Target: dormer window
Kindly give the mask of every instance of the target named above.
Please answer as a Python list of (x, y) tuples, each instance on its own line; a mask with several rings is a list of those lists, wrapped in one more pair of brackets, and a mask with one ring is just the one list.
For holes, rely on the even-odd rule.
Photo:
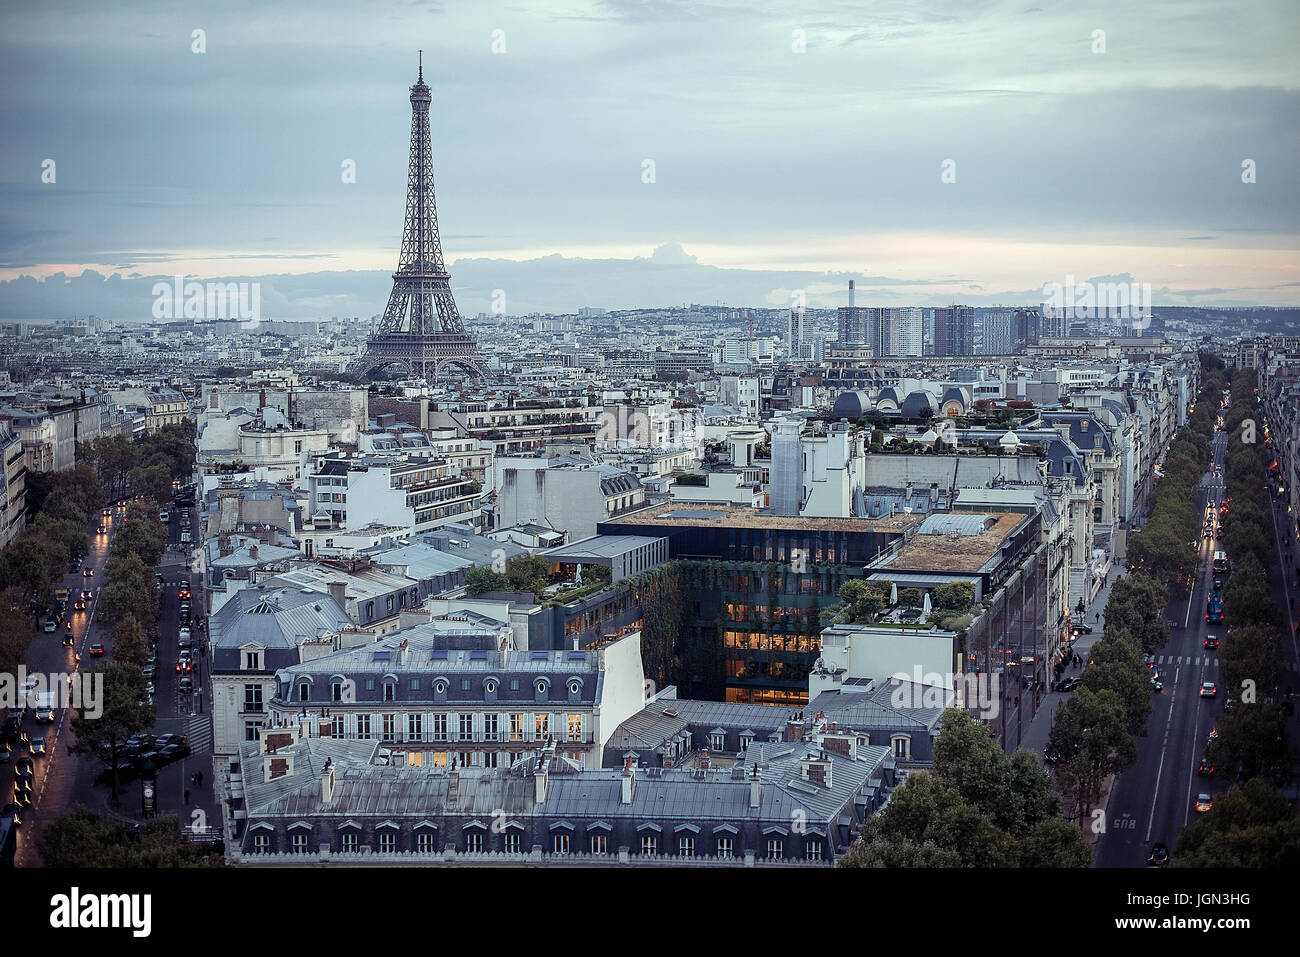
[(254, 651), (246, 651), (244, 654), (244, 662), (243, 666), (244, 670), (260, 670), (261, 664), (260, 652)]

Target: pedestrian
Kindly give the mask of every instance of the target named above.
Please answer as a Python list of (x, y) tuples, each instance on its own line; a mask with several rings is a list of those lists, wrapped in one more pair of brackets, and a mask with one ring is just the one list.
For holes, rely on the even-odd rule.
[(187, 787), (184, 792), (184, 800), (186, 804), (190, 804), (190, 791)]
[(197, 784), (200, 789), (203, 785), (203, 775), (201, 771), (197, 773)]
[(1098, 611), (1096, 614), (1095, 612), (1095, 623), (1099, 623), (1099, 619), (1100, 615)]

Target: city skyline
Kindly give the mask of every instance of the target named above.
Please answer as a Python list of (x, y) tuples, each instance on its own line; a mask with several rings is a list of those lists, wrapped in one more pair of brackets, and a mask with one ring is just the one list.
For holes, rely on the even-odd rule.
[[(503, 289), (509, 313), (662, 306), (693, 301), (783, 307), (797, 288), (818, 309), (842, 305), (847, 279), (857, 279), (859, 302), (883, 305), (1031, 304), (1045, 283), (1126, 276), (1154, 287), (1156, 304), (1286, 305), (1294, 302), (1296, 177), (1282, 165), (1295, 144), (1272, 117), (1293, 107), (1297, 79), (1283, 42), (1296, 17), (1286, 4), (1258, 4), (1258, 16), (1234, 19), (1227, 44), (1213, 4), (1180, 4), (1143, 12), (1141, 25), (1117, 3), (1082, 13), (1007, 5), (923, 19), (894, 4), (865, 16), (836, 3), (801, 19), (763, 5), (739, 13), (695, 6), (588, 3), (541, 13), (509, 7), (397, 11), (382, 23), (297, 25), (287, 41), (273, 27), (287, 18), (278, 8), (196, 24), (143, 3), (113, 15), (125, 38), (110, 47), (97, 42), (106, 13), (37, 12), (6, 32), (7, 95), (0, 107), (14, 134), (0, 150), (9, 200), (0, 261), (0, 316), (26, 318), (97, 312), (78, 298), (134, 301), (157, 278), (263, 278), (268, 317), (379, 313), (400, 221), (406, 88), (420, 46), (433, 92), (433, 158), (454, 292), (472, 315)], [(85, 130), (95, 129), (95, 163), (86, 162)], [(1242, 182), (1244, 160), (1255, 163), (1256, 182)], [(45, 159), (54, 160), (55, 182), (42, 182)], [(691, 66), (670, 72), (667, 50)]]

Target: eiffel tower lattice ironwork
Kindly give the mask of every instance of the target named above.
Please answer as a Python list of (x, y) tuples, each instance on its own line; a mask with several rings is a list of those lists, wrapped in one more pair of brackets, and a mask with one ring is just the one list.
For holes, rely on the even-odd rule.
[(468, 377), (477, 378), (487, 374), (475, 340), (466, 331), (452, 294), (441, 248), (435, 202), (429, 123), (430, 89), (422, 79), (422, 55), (417, 83), (410, 88), (410, 100), (413, 110), (406, 210), (399, 263), (390, 297), (378, 330), (368, 339), (364, 354), (353, 363), (350, 372), (366, 378), (388, 365), (401, 365), (430, 382), (445, 381), (452, 369), (458, 369)]

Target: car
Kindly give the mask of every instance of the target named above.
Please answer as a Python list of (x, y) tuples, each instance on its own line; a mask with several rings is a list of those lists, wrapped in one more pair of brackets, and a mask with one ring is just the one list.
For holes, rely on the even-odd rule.
[(1207, 758), (1202, 757), (1198, 763), (1197, 774), (1200, 776), (1212, 776), (1216, 770), (1214, 766)]
[(1207, 793), (1198, 794), (1194, 804), (1193, 809), (1199, 813), (1204, 813), (1210, 811), (1213, 806), (1213, 796)]
[(188, 672), (192, 671), (192, 664), (189, 659), (181, 658), (177, 663), (174, 669), (176, 673)]
[(88, 601), (94, 598), (94, 594), (93, 590), (87, 589), (83, 589), (80, 593), (80, 598)]
[(0, 763), (6, 763), (12, 759), (13, 753), (11, 746), (6, 740), (0, 743)]
[(32, 757), (23, 757), (16, 762), (15, 767), (15, 778), (22, 777), (29, 777), (33, 775), (35, 767)]
[(1217, 694), (1217, 685), (1213, 682), (1203, 682), (1200, 689), (1200, 697), (1215, 697)]
[(45, 633), (52, 633), (56, 631), (58, 626), (58, 623), (56, 619), (52, 617), (48, 617), (43, 624), (43, 629)]
[(1204, 648), (1213, 650), (1218, 649), (1220, 642), (1218, 638), (1212, 634), (1206, 637), (1203, 643)]
[(44, 736), (37, 736), (31, 739), (31, 751), (32, 755), (44, 755), (46, 752), (46, 742)]
[(1058, 692), (1069, 692), (1074, 690), (1080, 685), (1080, 679), (1076, 677), (1066, 677), (1057, 682), (1054, 690)]
[(15, 827), (20, 827), (22, 823), (20, 813), (23, 809), (17, 802), (12, 802), (4, 806), (3, 811), (3, 815), (12, 818)]
[[(39, 723), (53, 723), (55, 719), (55, 709), (52, 706), (48, 707), (38, 707), (35, 711), (35, 720)], [(36, 740), (33, 739), (33, 746)]]
[(1084, 623), (1080, 623), (1071, 626), (1071, 633), (1075, 636), (1093, 634), (1093, 627)]
[(73, 628), (71, 620), (67, 620), (65, 627), (65, 632), (69, 634), (73, 633)]
[(155, 687), (153, 682), (149, 681), (146, 686), (146, 691), (147, 695), (153, 695), (155, 692)]
[(152, 764), (155, 768), (161, 765), (163, 761), (158, 751), (154, 750), (150, 750), (142, 753), (133, 758), (132, 762), (136, 767), (140, 767), (146, 763)]
[(183, 676), (179, 679), (178, 686), (178, 690), (182, 692), (188, 692), (192, 691), (193, 685), (193, 679), (188, 676)]
[(75, 610), (79, 611), (83, 611), (87, 609), (87, 604), (85, 599), (78, 598), (75, 602), (74, 605)]
[(146, 732), (140, 732), (128, 738), (123, 747), (124, 751), (131, 753), (135, 753), (145, 750), (153, 750), (156, 738), (153, 734)]
[(101, 657), (105, 655), (105, 647), (100, 643), (92, 643), (88, 649), (88, 654), (92, 657)]
[(91, 568), (87, 568), (82, 570), (82, 575), (86, 578), (93, 577), (95, 571)]
[(160, 748), (164, 748), (169, 745), (188, 745), (188, 736), (175, 733), (170, 733), (158, 736), (157, 742)]
[(105, 533), (106, 529), (102, 523), (97, 526), (97, 534), (101, 535)]
[(62, 646), (69, 647), (75, 646), (76, 640), (74, 635), (65, 633), (65, 634), (62, 640)]
[(1207, 740), (1213, 741), (1219, 737), (1219, 733), (1217, 727), (1212, 727), (1211, 731), (1208, 736)]
[(191, 594), (189, 586), (182, 584), (179, 591), (179, 599), (190, 599)]
[(1150, 680), (1150, 686), (1153, 693), (1161, 693), (1163, 690), (1163, 684), (1158, 678), (1153, 676)]
[(159, 752), (160, 757), (165, 761), (170, 761), (179, 759), (189, 755), (191, 751), (189, 744), (177, 743), (164, 745)]

